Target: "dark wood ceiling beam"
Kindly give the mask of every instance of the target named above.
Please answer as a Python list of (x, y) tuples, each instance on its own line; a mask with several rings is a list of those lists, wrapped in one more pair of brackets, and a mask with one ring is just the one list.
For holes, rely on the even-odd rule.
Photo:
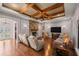
[(49, 15), (45, 12), (37, 12), (31, 15), (32, 16), (36, 16), (41, 14), (42, 15)]
[[(39, 11), (33, 14), (32, 15), (32, 16), (36, 16), (40, 14), (45, 13), (48, 11), (55, 9), (62, 6), (63, 8), (64, 4), (65, 3), (58, 3), (56, 4), (51, 6), (43, 10), (42, 10), (36, 5), (33, 6), (34, 9)], [(36, 6), (36, 7), (35, 8), (35, 6)], [(47, 14), (46, 13), (46, 15), (47, 15)]]
[[(53, 10), (62, 6), (63, 8), (64, 4), (65, 3), (58, 3), (47, 8), (43, 10), (42, 10), (34, 3), (35, 4), (31, 4), (31, 5), (31, 8), (35, 9), (37, 12), (29, 16), (35, 17), (34, 16), (42, 15), (38, 18), (49, 18), (58, 14), (64, 13), (64, 10), (53, 14), (48, 15), (50, 14), (47, 14), (47, 11)], [(29, 7), (28, 10), (30, 7), (29, 6), (27, 7)], [(27, 11), (26, 9), (25, 13)], [(27, 4), (29, 5), (30, 5), (30, 4)]]
[(37, 12), (31, 15), (31, 16), (35, 16), (40, 15), (42, 16), (43, 13), (41, 9), (35, 4), (31, 7), (37, 11)]
[(64, 6), (64, 3), (57, 3), (53, 5), (48, 7), (43, 10), (45, 12), (55, 9), (59, 7)]
[[(57, 17), (56, 15), (64, 13), (64, 11), (60, 11), (60, 12), (52, 14), (47, 14), (46, 12), (47, 15), (39, 17), (42, 18), (44, 19), (42, 20), (47, 19), (49, 19), (47, 20), (52, 19), (58, 17), (59, 17), (58, 15)], [(66, 14), (62, 15), (61, 15), (59, 16), (63, 16)], [(52, 17), (52, 16), (56, 16), (56, 17)]]
[(30, 16), (36, 16), (40, 14), (41, 12), (40, 13), (39, 11), (35, 13)]
[(35, 3), (32, 8), (38, 11), (42, 12), (42, 11)]

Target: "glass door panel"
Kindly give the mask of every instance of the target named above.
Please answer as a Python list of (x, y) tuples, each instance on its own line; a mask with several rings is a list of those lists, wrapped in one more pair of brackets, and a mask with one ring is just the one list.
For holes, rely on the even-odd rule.
[(12, 25), (10, 23), (4, 22), (0, 22), (0, 40), (8, 39), (12, 38), (12, 34), (13, 30), (12, 29)]

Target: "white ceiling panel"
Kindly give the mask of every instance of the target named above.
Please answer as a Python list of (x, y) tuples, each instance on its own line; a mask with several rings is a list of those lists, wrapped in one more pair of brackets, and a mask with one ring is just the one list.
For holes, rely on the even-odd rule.
[(50, 6), (56, 4), (54, 3), (38, 3), (37, 5), (42, 9), (44, 9)]
[(63, 7), (58, 7), (60, 8), (57, 8), (53, 10), (46, 12), (49, 14), (51, 14), (59, 12), (64, 10)]
[(31, 8), (25, 13), (31, 15), (37, 12), (35, 9)]

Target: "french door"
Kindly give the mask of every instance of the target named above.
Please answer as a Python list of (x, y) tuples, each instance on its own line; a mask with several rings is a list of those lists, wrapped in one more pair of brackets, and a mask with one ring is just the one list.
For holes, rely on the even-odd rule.
[(2, 22), (0, 19), (0, 40), (11, 39), (13, 39), (15, 35), (14, 36), (15, 32), (15, 27), (13, 23), (14, 22), (12, 22), (8, 20), (2, 19)]

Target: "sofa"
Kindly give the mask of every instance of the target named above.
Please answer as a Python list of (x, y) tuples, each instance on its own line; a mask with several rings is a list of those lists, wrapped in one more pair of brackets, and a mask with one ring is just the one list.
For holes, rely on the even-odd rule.
[(28, 37), (27, 39), (26, 34), (19, 34), (19, 38), (20, 42), (24, 43), (25, 45), (29, 46)]
[(19, 34), (19, 38), (20, 42), (21, 42), (28, 46), (30, 45), (30, 47), (37, 51), (41, 50), (43, 47), (43, 41), (42, 40), (38, 40), (35, 36), (34, 38), (31, 36), (30, 35), (27, 39), (27, 36), (24, 34)]
[(43, 41), (41, 40), (39, 40), (35, 37), (32, 36), (28, 38), (29, 43), (31, 47), (32, 48), (37, 51), (41, 50), (43, 47)]

